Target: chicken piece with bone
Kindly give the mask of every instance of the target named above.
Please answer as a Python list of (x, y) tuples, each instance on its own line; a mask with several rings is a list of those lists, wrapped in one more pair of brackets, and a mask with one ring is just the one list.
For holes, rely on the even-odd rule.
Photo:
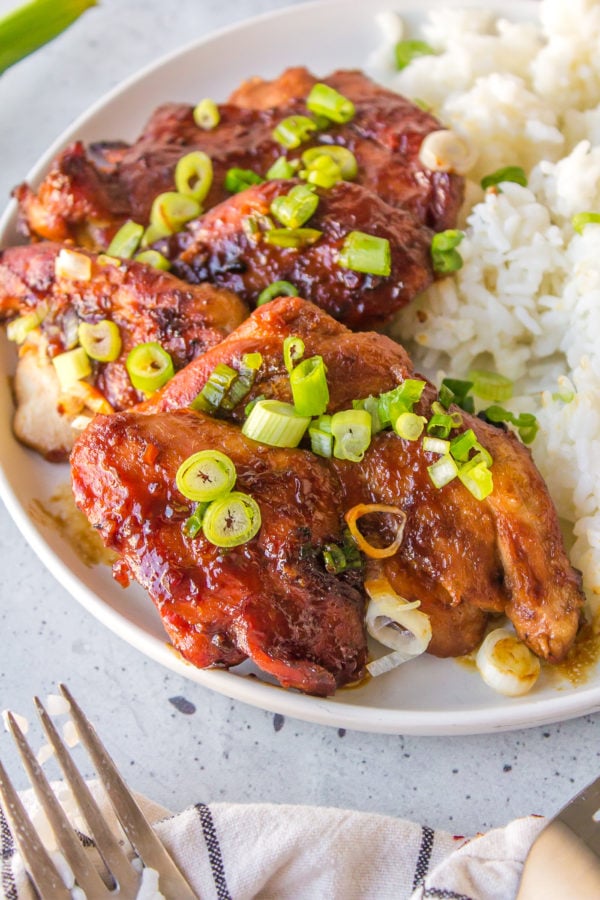
[[(216, 343), (240, 324), (247, 314), (247, 307), (232, 293), (207, 285), (189, 286), (169, 273), (140, 262), (122, 260), (45, 242), (10, 248), (0, 253), (0, 321), (9, 322), (9, 334), (21, 345), (14, 384), (17, 406), (14, 423), (15, 432), (20, 439), (52, 460), (67, 459), (74, 439), (73, 420), (79, 413), (109, 412), (133, 406), (147, 395), (133, 384), (126, 363), (131, 350), (158, 343), (161, 358), (177, 370)], [(145, 366), (157, 364), (150, 355)], [(158, 353), (155, 347), (147, 353)]]

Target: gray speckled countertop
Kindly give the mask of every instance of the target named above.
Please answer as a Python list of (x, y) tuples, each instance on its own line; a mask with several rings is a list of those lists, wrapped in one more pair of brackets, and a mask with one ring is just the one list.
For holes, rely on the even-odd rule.
[[(58, 680), (66, 680), (89, 713), (133, 787), (175, 811), (194, 801), (270, 801), (334, 805), (395, 815), (467, 835), (530, 812), (550, 814), (600, 770), (599, 716), (587, 716), (570, 722), (518, 732), (468, 737), (421, 738), (346, 732), (293, 720), (239, 704), (164, 670), (104, 628), (78, 605), (42, 566), (13, 525), (6, 511), (0, 506), (0, 631), (0, 704), (31, 715), (31, 696), (50, 692)], [(171, 5), (152, 0), (102, 0), (101, 6), (87, 13), (68, 33), (0, 78), (0, 197), (5, 197), (57, 135), (106, 90), (161, 54), (230, 22), (289, 4), (289, 0), (237, 0), (236, 4), (203, 0), (179, 0)], [(0, 734), (0, 750), (20, 786), (24, 786), (7, 735)], [(15, 4), (0, 0), (0, 10)]]

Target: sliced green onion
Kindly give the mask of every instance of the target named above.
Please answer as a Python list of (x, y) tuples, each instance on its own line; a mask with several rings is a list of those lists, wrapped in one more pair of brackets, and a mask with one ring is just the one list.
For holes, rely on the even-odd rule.
[(112, 239), (107, 249), (107, 254), (126, 259), (133, 257), (139, 246), (144, 232), (144, 226), (129, 220), (118, 230)]
[(139, 253), (134, 257), (134, 261), (148, 265), (158, 270), (168, 271), (171, 267), (171, 262), (163, 254), (156, 250), (152, 249), (148, 249)]
[(259, 506), (252, 497), (237, 490), (211, 502), (206, 510), (202, 524), (204, 535), (208, 541), (218, 547), (227, 548), (238, 546), (247, 542), (256, 536), (261, 526), (261, 515)]
[(290, 382), (295, 408), (300, 415), (313, 416), (319, 416), (324, 413), (329, 402), (329, 391), (326, 376), (326, 369), (322, 356), (317, 355), (300, 362), (290, 373)]
[(96, 0), (33, 0), (9, 12), (0, 19), (0, 74), (8, 68), (56, 37), (72, 24), (85, 11), (96, 4)]
[(264, 179), (257, 173), (249, 169), (234, 168), (229, 169), (225, 175), (224, 184), (225, 189), (231, 193), (238, 193), (254, 185), (263, 183)]
[(303, 340), (298, 336), (287, 336), (283, 343), (283, 355), (284, 363), (288, 373), (291, 373), (295, 364), (301, 360), (304, 354), (305, 346)]
[(47, 307), (41, 304), (36, 310), (18, 317), (7, 324), (7, 336), (9, 340), (18, 344), (22, 344), (30, 333), (39, 326), (47, 314)]
[(431, 480), (436, 488), (441, 488), (456, 478), (459, 473), (458, 467), (456, 463), (449, 454), (442, 456), (434, 463), (428, 467), (428, 473)]
[(181, 494), (188, 499), (203, 502), (208, 502), (218, 498), (231, 491), (236, 481), (236, 469), (231, 459), (221, 451), (212, 449), (197, 452), (183, 461), (176, 472), (176, 485)]
[(159, 194), (153, 201), (150, 216), (150, 222), (156, 229), (168, 234), (174, 233), (182, 229), (185, 224), (199, 215), (201, 211), (200, 205), (193, 197), (180, 193), (171, 191)]
[(292, 404), (274, 400), (260, 400), (253, 407), (242, 428), (242, 434), (254, 440), (272, 446), (290, 448), (296, 447), (304, 435), (311, 420), (309, 416), (300, 416)]
[(512, 380), (498, 373), (485, 370), (473, 369), (468, 374), (469, 380), (473, 382), (473, 386), (472, 390), (474, 394), (482, 399), (497, 402), (501, 402), (510, 399), (513, 395), (513, 384)]
[(365, 410), (344, 410), (333, 414), (331, 421), (331, 429), (334, 439), (334, 456), (338, 459), (360, 462), (369, 446), (371, 441), (371, 415)]
[(384, 428), (391, 424), (403, 412), (412, 412), (414, 404), (420, 400), (425, 386), (425, 381), (414, 379), (406, 379), (405, 381), (393, 389), (380, 395), (378, 399), (378, 413), (381, 423)]
[(191, 539), (195, 538), (201, 531), (205, 512), (209, 504), (210, 503), (198, 503), (193, 513), (183, 524), (182, 529), (185, 536)]
[(355, 107), (353, 102), (328, 85), (321, 83), (316, 83), (312, 88), (306, 100), (306, 106), (312, 113), (323, 116), (336, 123), (341, 124), (349, 122), (355, 116)]
[(458, 477), (464, 485), (477, 500), (484, 500), (493, 490), (493, 479), (491, 471), (486, 464), (482, 462), (465, 470), (465, 466), (458, 470)]
[(309, 172), (315, 167), (318, 162), (324, 158), (328, 158), (338, 166), (343, 180), (351, 180), (355, 179), (358, 173), (358, 166), (356, 158), (352, 152), (345, 147), (338, 145), (320, 145), (306, 150), (302, 153), (302, 161), (304, 165)]
[(512, 182), (520, 185), (526, 187), (528, 183), (527, 177), (522, 167), (516, 166), (508, 166), (499, 169), (481, 179), (481, 185), (482, 189), (486, 190), (490, 187), (495, 186), (504, 182)]
[(105, 319), (94, 324), (86, 322), (81, 322), (78, 327), (78, 336), (79, 342), (89, 357), (100, 362), (110, 362), (116, 360), (121, 351), (122, 343), (118, 326), (112, 321)]
[(264, 233), (264, 238), (266, 242), (272, 245), (284, 248), (299, 249), (315, 243), (322, 236), (322, 231), (310, 228), (299, 228), (293, 229), (284, 228), (280, 229), (272, 229)]
[(165, 225), (150, 224), (145, 230), (141, 240), (140, 245), (143, 248), (148, 247), (157, 241), (170, 235), (171, 233)]
[(263, 215), (252, 215), (244, 218), (241, 223), (243, 231), (251, 240), (256, 241), (260, 239), (264, 232), (274, 228), (275, 226), (273, 221), (269, 216)]
[(237, 378), (233, 382), (221, 402), (221, 408), (227, 410), (233, 410), (248, 394), (255, 382), (258, 371), (262, 365), (263, 359), (262, 354), (258, 352), (243, 354)]
[(600, 213), (590, 212), (582, 212), (574, 215), (571, 220), (572, 227), (578, 234), (582, 234), (584, 227), (588, 224), (600, 224)]
[[(379, 413), (379, 397), (369, 396), (370, 397), (354, 400), (352, 402), (353, 409), (365, 409), (371, 416), (371, 424), (372, 434), (375, 434), (383, 430), (384, 426), (382, 423)], [(391, 420), (387, 423), (390, 424)]]
[(423, 438), (422, 447), (424, 451), (443, 455), (447, 455), (450, 450), (450, 442), (447, 440), (427, 435)]
[(494, 405), (484, 410), (483, 414), (488, 421), (494, 424), (504, 422), (508, 422), (515, 426), (523, 443), (527, 444), (532, 443), (536, 436), (539, 429), (539, 425), (536, 416), (531, 413), (521, 413), (517, 416), (500, 406)]
[(434, 271), (439, 274), (448, 274), (462, 268), (463, 262), (462, 258), (456, 249), (464, 237), (464, 232), (454, 229), (448, 229), (433, 236), (431, 247), (431, 255)]
[(52, 358), (52, 362), (56, 372), (61, 388), (65, 390), (78, 381), (90, 375), (92, 371), (89, 358), (83, 347), (76, 347), (76, 348), (60, 354)]
[(300, 171), (300, 177), (304, 178), (309, 184), (326, 189), (330, 188), (343, 179), (340, 167), (331, 159), (325, 156), (319, 156), (309, 169), (304, 169)]
[[(472, 399), (468, 395), (473, 386), (472, 382), (458, 379), (444, 378), (440, 386), (439, 397), (440, 401), (446, 409), (453, 403), (457, 404), (466, 411), (473, 412), (473, 406)], [(469, 400), (471, 401), (469, 410), (464, 404)]]
[(333, 436), (330, 430), (328, 431), (319, 426), (318, 428), (316, 423), (309, 427), (309, 436), (311, 443), (311, 449), (313, 453), (325, 458), (331, 458), (333, 451)]
[(158, 342), (146, 342), (138, 345), (129, 352), (126, 361), (126, 368), (133, 387), (140, 391), (147, 393), (152, 393), (157, 390), (174, 376), (174, 368), (171, 356), (162, 348)]
[(260, 293), (256, 302), (257, 307), (265, 304), (280, 296), (284, 296), (293, 297), (298, 296), (298, 291), (289, 281), (281, 280), (272, 283)]
[(310, 138), (311, 134), (315, 132), (318, 128), (317, 124), (313, 119), (300, 115), (294, 115), (286, 118), (279, 122), (272, 133), (273, 139), (288, 149), (294, 149)]
[(391, 272), (391, 255), (390, 244), (388, 239), (375, 236), (358, 231), (348, 233), (345, 239), (339, 254), (338, 262), (340, 266), (359, 272), (385, 277), (389, 276)]
[(260, 394), (252, 399), (252, 400), (248, 402), (244, 408), (244, 416), (247, 418), (250, 414), (252, 410), (258, 402), (266, 399), (265, 394)]
[(427, 433), (432, 436), (447, 439), (451, 431), (454, 427), (452, 417), (448, 415), (435, 414), (430, 419), (427, 425)]
[(468, 460), (470, 452), (477, 443), (477, 437), (472, 429), (467, 430), (450, 441), (450, 452), (453, 458), (458, 461), (464, 462)]
[(407, 67), (413, 59), (426, 55), (435, 55), (435, 51), (430, 45), (423, 41), (414, 39), (406, 39), (398, 42), (395, 47), (395, 53), (396, 69), (401, 70)]
[(326, 571), (332, 574), (339, 574), (347, 569), (347, 563), (346, 556), (342, 548), (335, 544), (327, 544), (323, 549), (323, 559)]
[(208, 194), (213, 183), (213, 167), (211, 158), (204, 151), (193, 151), (180, 158), (176, 165), (174, 176), (176, 188), (180, 194), (192, 197), (195, 201), (201, 204)]
[(238, 376), (238, 372), (226, 364), (220, 362), (211, 373), (205, 385), (190, 405), (192, 409), (201, 411), (212, 415), (218, 410), (232, 385)]
[(290, 179), (294, 177), (300, 167), (300, 160), (289, 160), (282, 154), (271, 166), (266, 173), (266, 180)]
[(220, 121), (220, 112), (216, 103), (211, 99), (205, 98), (196, 105), (193, 110), (193, 118), (196, 125), (203, 130), (212, 130), (217, 127)]
[(308, 186), (298, 185), (288, 193), (274, 198), (270, 206), (270, 213), (283, 225), (292, 229), (299, 228), (309, 220), (315, 212), (319, 203), (319, 198)]
[(426, 422), (426, 418), (411, 412), (404, 412), (398, 417), (394, 423), (394, 430), (398, 436), (404, 439), (412, 441), (416, 440), (421, 436)]

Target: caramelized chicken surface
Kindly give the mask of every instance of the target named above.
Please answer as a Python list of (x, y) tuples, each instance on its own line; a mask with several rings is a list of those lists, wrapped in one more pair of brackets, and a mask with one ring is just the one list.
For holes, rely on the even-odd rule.
[[(325, 543), (342, 541), (343, 513), (337, 476), (312, 452), (264, 447), (244, 437), (236, 426), (187, 410), (148, 415), (135, 411), (96, 418), (76, 443), (71, 459), (75, 500), (108, 545), (121, 555), (120, 579), (133, 575), (150, 593), (173, 644), (189, 662), (199, 667), (236, 665), (248, 657), (263, 671), (275, 677), (284, 686), (323, 696), (363, 675), (366, 658), (363, 593), (356, 572), (348, 577), (327, 574), (317, 553)], [(237, 466), (237, 489), (252, 495), (261, 509), (262, 526), (257, 536), (243, 545), (224, 550), (211, 544), (202, 534), (188, 539), (182, 527), (193, 505), (176, 489), (175, 476), (179, 465), (194, 452), (219, 447)]]
[[(56, 261), (64, 245), (52, 243), (7, 248), (0, 253), (0, 322), (7, 322), (20, 315), (38, 311), (41, 325), (22, 347), (15, 383), (18, 406), (14, 428), (19, 438), (51, 459), (64, 459), (71, 449), (73, 437), (68, 420), (62, 414), (70, 404), (60, 391), (55, 373), (48, 359), (76, 345), (78, 324), (109, 319), (118, 326), (122, 343), (121, 351), (115, 362), (95, 363), (90, 381), (95, 389), (95, 397), (117, 410), (132, 406), (144, 397), (130, 382), (125, 363), (129, 351), (140, 343), (156, 341), (171, 355), (175, 369), (180, 368), (218, 342), (244, 319), (248, 311), (244, 303), (232, 293), (206, 284), (189, 286), (170, 274), (138, 262), (113, 260), (78, 250), (91, 260), (91, 277), (87, 281), (56, 275)], [(55, 424), (51, 429), (46, 428), (48, 418)]]
[[(430, 252), (432, 232), (416, 222), (412, 215), (401, 209), (394, 209), (360, 185), (342, 182), (329, 189), (317, 189), (318, 208), (304, 225), (321, 233), (314, 244), (299, 249), (274, 245), (268, 242), (262, 230), (250, 231), (248, 222), (262, 223), (270, 216), (270, 206), (276, 198), (286, 195), (299, 182), (278, 180), (251, 187), (218, 205), (167, 241), (156, 244), (173, 261), (173, 271), (187, 282), (209, 282), (233, 291), (254, 307), (261, 292), (275, 281), (289, 281), (299, 293), (351, 328), (362, 329), (383, 323), (434, 280)], [(385, 277), (361, 273), (342, 266), (338, 260), (346, 235), (355, 230), (389, 240), (391, 255), (391, 274)]]
[[(427, 469), (438, 457), (422, 450), (421, 441), (405, 441), (389, 430), (375, 434), (361, 464), (331, 459), (327, 463), (341, 483), (340, 503), (345, 511), (358, 503), (385, 503), (399, 506), (408, 516), (400, 551), (382, 564), (382, 571), (404, 598), (421, 600), (421, 608), (432, 617), (433, 638), (428, 651), (439, 656), (463, 655), (478, 646), (490, 615), (504, 613), (511, 619), (520, 638), (539, 656), (554, 663), (562, 660), (574, 640), (584, 599), (578, 574), (573, 570), (566, 555), (553, 502), (529, 452), (514, 435), (463, 412), (463, 429), (472, 428), (481, 444), (493, 455), (494, 491), (485, 501), (477, 501), (457, 479), (439, 490), (432, 485)], [(243, 422), (245, 403), (262, 395), (291, 402), (289, 378), (282, 359), (282, 340), (293, 334), (304, 340), (306, 357), (319, 353), (325, 362), (330, 395), (329, 412), (352, 408), (352, 400), (386, 392), (416, 374), (403, 347), (384, 336), (372, 333), (353, 334), (313, 305), (298, 298), (283, 298), (260, 307), (229, 337), (188, 366), (145, 405), (146, 410), (156, 412), (186, 407), (193, 401), (218, 363), (238, 367), (244, 353), (259, 351), (264, 361), (251, 392), (231, 415), (232, 421)], [(415, 412), (429, 417), (432, 402), (438, 397), (434, 387), (428, 384)]]
[(79, 141), (63, 150), (36, 192), (24, 183), (13, 192), (20, 204), (22, 229), (29, 235), (57, 241), (69, 239), (93, 249), (104, 249), (117, 228), (129, 218), (146, 225), (155, 195), (174, 188), (174, 169), (179, 158), (194, 149), (204, 150), (213, 160), (214, 181), (204, 206), (206, 210), (228, 197), (223, 184), (226, 171), (232, 167), (251, 169), (262, 176), (282, 153), (295, 160), (306, 148), (318, 144), (340, 144), (353, 152), (358, 162), (358, 182), (378, 194), (386, 203), (409, 211), (417, 221), (437, 231), (454, 225), (462, 199), (463, 179), (455, 175), (424, 169), (417, 156), (424, 136), (441, 127), (438, 120), (409, 101), (377, 85), (359, 71), (337, 71), (322, 80), (355, 102), (356, 115), (348, 124), (328, 126), (298, 148), (287, 152), (272, 137), (273, 128), (287, 116), (307, 113), (305, 99), (316, 78), (304, 69), (291, 69), (274, 82), (254, 82), (252, 92), (247, 85), (235, 92), (229, 103), (219, 105), (220, 123), (212, 130), (204, 130), (195, 125), (192, 106), (171, 103), (156, 110), (138, 140), (130, 146), (119, 142), (96, 143), (87, 148)]

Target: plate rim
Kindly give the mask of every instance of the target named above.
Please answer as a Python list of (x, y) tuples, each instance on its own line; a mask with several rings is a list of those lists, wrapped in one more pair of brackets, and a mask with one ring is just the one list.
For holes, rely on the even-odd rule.
[[(148, 657), (183, 677), (228, 697), (264, 710), (331, 727), (386, 734), (443, 735), (491, 733), (546, 724), (600, 711), (600, 686), (578, 689), (555, 690), (557, 695), (536, 700), (534, 695), (527, 695), (523, 703), (461, 710), (438, 710), (390, 709), (348, 703), (337, 703), (330, 699), (305, 695), (226, 670), (201, 670), (184, 661), (170, 645), (166, 635), (162, 641), (114, 609), (78, 578), (72, 568), (50, 547), (43, 534), (19, 500), (4, 470), (4, 462), (0, 457), (0, 494), (14, 523), (38, 557), (60, 585), (104, 626)], [(265, 23), (293, 18), (329, 7), (365, 9), (361, 0), (310, 0), (251, 16), (212, 31), (165, 54), (157, 60), (142, 67), (102, 95), (67, 126), (39, 158), (24, 178), (30, 183), (37, 184), (56, 154), (82, 130), (91, 119), (120, 97), (163, 68), (167, 68), (188, 54), (201, 53), (205, 46)], [(394, 11), (417, 12), (419, 16), (440, 5), (439, 0), (395, 0)], [(509, 15), (515, 8), (527, 19), (537, 8), (536, 0), (510, 0), (502, 5), (503, 14)], [(16, 222), (17, 204), (13, 198), (0, 218), (0, 240), (4, 239)], [(493, 13), (500, 2), (444, 0), (443, 7), (486, 9)], [(391, 8), (391, 0), (376, 0), (368, 14), (373, 19), (379, 11)]]

